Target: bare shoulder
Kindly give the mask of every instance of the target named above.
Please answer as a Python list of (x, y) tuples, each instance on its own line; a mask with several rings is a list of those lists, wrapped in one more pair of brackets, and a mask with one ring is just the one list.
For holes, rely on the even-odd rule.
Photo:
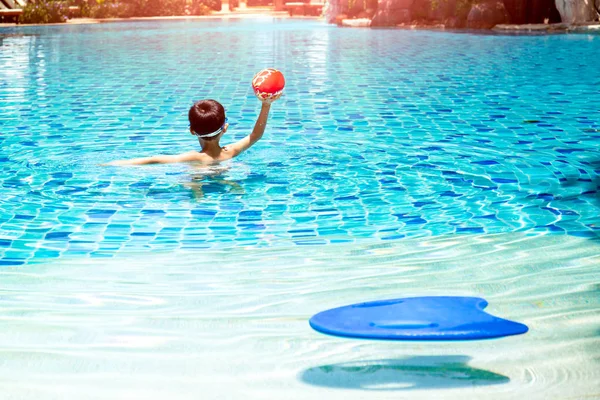
[(225, 147), (224, 147), (218, 157), (214, 158), (204, 153), (195, 151), (186, 152), (179, 155), (179, 162), (194, 162), (202, 164), (213, 164), (228, 160), (235, 157), (235, 153)]
[(195, 151), (188, 151), (190, 152), (183, 153), (179, 155), (178, 156), (180, 162), (208, 162), (212, 160), (209, 156), (203, 153)]

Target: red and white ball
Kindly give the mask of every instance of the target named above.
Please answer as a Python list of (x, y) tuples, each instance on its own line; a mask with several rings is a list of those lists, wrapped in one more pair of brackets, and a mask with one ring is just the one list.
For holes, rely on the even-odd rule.
[(252, 80), (252, 85), (255, 95), (262, 100), (268, 100), (280, 95), (283, 91), (285, 84), (285, 80), (283, 75), (280, 71), (273, 68), (267, 68), (257, 73)]

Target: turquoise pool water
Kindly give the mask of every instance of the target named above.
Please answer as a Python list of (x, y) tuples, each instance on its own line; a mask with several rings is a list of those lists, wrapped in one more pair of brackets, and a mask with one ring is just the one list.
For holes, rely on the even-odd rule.
[[(598, 236), (600, 150), (600, 78), (597, 72), (600, 37), (584, 35), (525, 36), (480, 35), (386, 30), (347, 30), (307, 21), (217, 21), (183, 21), (118, 23), (82, 26), (3, 29), (0, 33), (0, 123), (1, 137), (0, 264), (7, 266), (60, 256), (111, 257), (123, 250), (176, 250), (240, 246), (261, 247), (387, 240), (455, 233), (491, 233), (537, 230), (594, 238)], [(281, 68), (288, 80), (285, 97), (274, 106), (265, 138), (217, 177), (205, 177), (191, 167), (173, 166), (137, 168), (102, 167), (98, 164), (120, 158), (176, 153), (199, 147), (187, 130), (187, 109), (196, 99), (215, 98), (225, 105), (231, 127), (223, 142), (241, 138), (251, 130), (259, 108), (248, 83), (255, 72), (269, 66)]]
[[(261, 18), (130, 22), (77, 26), (0, 28), (0, 382), (2, 400), (111, 399), (405, 399), (538, 399), (597, 398), (600, 378), (600, 212), (600, 77), (598, 73), (599, 35), (517, 36), (419, 31), (342, 29), (314, 21)], [(531, 329), (524, 335), (490, 341), (444, 343), (359, 341), (324, 336), (309, 329), (308, 318), (321, 310), (358, 302), (418, 295), (484, 296), (492, 314), (524, 323)], [(249, 88), (253, 73), (271, 65), (281, 69), (287, 77), (286, 95), (274, 105), (265, 137), (254, 147), (219, 171), (176, 165), (124, 168), (98, 166), (114, 159), (187, 151), (198, 147), (187, 129), (187, 110), (197, 98), (214, 98), (224, 103), (231, 126), (223, 143), (243, 137), (251, 130), (260, 106)]]

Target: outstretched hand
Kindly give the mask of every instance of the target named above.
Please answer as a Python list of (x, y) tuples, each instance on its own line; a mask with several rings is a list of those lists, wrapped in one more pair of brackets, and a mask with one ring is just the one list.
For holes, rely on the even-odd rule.
[(268, 97), (270, 98), (263, 99), (259, 97), (258, 97), (261, 102), (267, 104), (271, 104), (275, 101), (281, 98), (283, 91), (282, 91), (277, 94), (273, 96)]

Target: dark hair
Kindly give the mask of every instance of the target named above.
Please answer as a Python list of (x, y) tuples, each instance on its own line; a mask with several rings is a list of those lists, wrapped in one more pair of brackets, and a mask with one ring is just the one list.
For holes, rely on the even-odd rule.
[[(201, 135), (215, 132), (222, 127), (225, 122), (225, 111), (223, 106), (215, 100), (208, 99), (196, 102), (190, 109), (188, 115), (191, 129), (197, 134)], [(218, 135), (213, 137), (205, 138), (203, 139), (208, 141), (213, 140), (218, 137)]]

